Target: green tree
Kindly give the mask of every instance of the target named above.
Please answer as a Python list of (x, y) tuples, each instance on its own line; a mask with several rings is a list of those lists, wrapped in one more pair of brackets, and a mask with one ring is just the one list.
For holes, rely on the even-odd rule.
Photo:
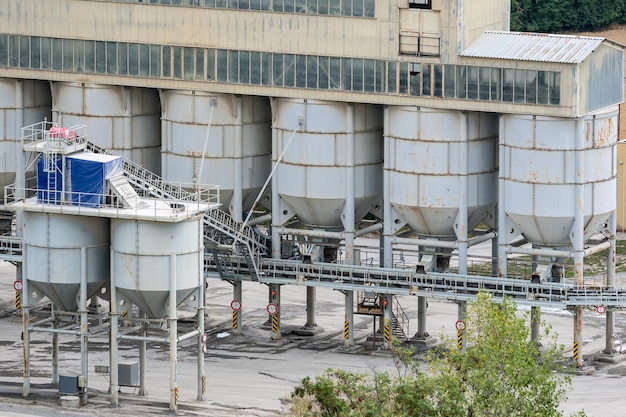
[(495, 416), (544, 417), (561, 416), (558, 406), (565, 398), (570, 382), (569, 376), (561, 370), (562, 350), (548, 326), (543, 325), (542, 349), (530, 339), (525, 317), (519, 317), (515, 303), (509, 300), (496, 304), (488, 294), (481, 294), (468, 307), (465, 333), (466, 348), (464, 352), (456, 349), (456, 340), (442, 336), (442, 348), (428, 355), (424, 365), (417, 361), (409, 350), (396, 343), (393, 351), (397, 360), (398, 374), (393, 377), (386, 373), (357, 374), (331, 369), (313, 379), (306, 377), (292, 394), (292, 414), (296, 416), (407, 416), (438, 417), (461, 416), (484, 417)]

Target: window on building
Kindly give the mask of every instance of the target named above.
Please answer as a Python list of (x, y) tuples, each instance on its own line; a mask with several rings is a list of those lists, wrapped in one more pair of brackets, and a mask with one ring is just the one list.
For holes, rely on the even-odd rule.
[(409, 0), (409, 8), (432, 9), (432, 0)]

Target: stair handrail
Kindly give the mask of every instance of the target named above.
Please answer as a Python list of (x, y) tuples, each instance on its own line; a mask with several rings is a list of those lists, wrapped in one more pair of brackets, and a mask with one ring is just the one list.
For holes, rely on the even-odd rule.
[(408, 316), (401, 305), (400, 305), (399, 301), (396, 296), (392, 295), (391, 297), (392, 301), (392, 311), (406, 339), (410, 338), (409, 337), (409, 320)]

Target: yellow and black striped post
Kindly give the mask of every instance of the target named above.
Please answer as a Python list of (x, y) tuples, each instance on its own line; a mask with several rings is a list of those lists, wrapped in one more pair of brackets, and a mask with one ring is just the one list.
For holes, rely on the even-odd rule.
[(15, 302), (16, 310), (18, 311), (18, 315), (21, 309), (21, 291), (16, 291), (15, 296)]
[(391, 341), (391, 330), (390, 321), (386, 319), (385, 321), (384, 330), (384, 338), (385, 342), (389, 344)]
[(232, 314), (232, 327), (235, 331), (238, 327), (238, 311), (233, 311)]
[(125, 320), (128, 316), (128, 310), (123, 310), (122, 315), (122, 316)]
[(205, 394), (206, 392), (207, 385), (206, 381), (206, 377), (204, 374), (202, 377), (202, 393)]
[(177, 386), (175, 389), (175, 405), (177, 406), (179, 403), (179, 389)]
[(575, 366), (577, 366), (578, 361), (579, 357), (579, 346), (578, 342), (575, 341), (573, 347), (573, 357)]
[(278, 333), (279, 329), (278, 322), (278, 314), (274, 314), (272, 317), (272, 332), (274, 333)]
[(349, 321), (345, 320), (347, 321), (344, 321), (344, 339), (349, 339), (349, 332), (350, 328), (349, 325)]
[(460, 350), (462, 350), (463, 346), (463, 332), (462, 330), (458, 330), (457, 333), (457, 348)]

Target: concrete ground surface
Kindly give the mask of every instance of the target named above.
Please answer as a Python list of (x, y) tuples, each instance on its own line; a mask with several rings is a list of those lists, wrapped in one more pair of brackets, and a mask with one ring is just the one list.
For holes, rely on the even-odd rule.
[[(207, 382), (206, 401), (197, 401), (196, 345), (191, 339), (180, 343), (178, 353), (179, 415), (228, 416), (265, 416), (288, 415), (285, 400), (303, 377), (316, 375), (328, 368), (340, 368), (352, 371), (395, 371), (393, 359), (388, 352), (380, 349), (381, 341), (367, 341), (373, 330), (373, 319), (369, 316), (355, 315), (355, 339), (358, 347), (349, 353), (343, 350), (344, 295), (336, 291), (318, 288), (316, 308), (317, 335), (304, 336), (298, 331), (306, 321), (306, 287), (283, 286), (281, 297), (282, 340), (272, 341), (266, 323), (267, 287), (256, 283), (244, 283), (242, 300), (244, 336), (233, 336), (231, 330), (231, 314), (232, 286), (217, 279), (210, 279), (207, 294), (207, 320), (208, 350), (205, 355)], [(60, 407), (58, 388), (51, 385), (51, 335), (47, 333), (33, 333), (31, 339), (31, 396), (22, 399), (22, 321), (15, 313), (15, 269), (11, 264), (2, 263), (0, 269), (0, 416), (111, 416), (169, 415), (169, 347), (165, 344), (150, 343), (148, 347), (147, 396), (140, 398), (135, 387), (122, 387), (119, 396), (120, 407), (111, 408), (108, 391), (108, 375), (95, 373), (95, 365), (109, 365), (108, 340), (107, 332), (94, 335), (89, 338), (89, 403), (79, 408)], [(605, 347), (604, 316), (592, 311), (585, 311), (582, 352), (587, 366), (596, 370), (588, 375), (575, 375), (568, 401), (561, 407), (566, 415), (584, 409), (590, 417), (626, 416), (626, 362), (611, 364), (594, 361), (594, 356)], [(451, 302), (429, 300), (427, 321), (430, 335), (456, 335), (454, 326), (457, 316), (457, 305)], [(78, 375), (80, 371), (80, 346), (77, 336), (61, 335), (59, 370), (60, 375)], [(567, 311), (542, 309), (542, 317), (554, 327), (570, 358), (573, 339), (573, 318)], [(411, 320), (410, 335), (417, 331), (417, 298), (408, 296), (398, 298)], [(120, 345), (119, 361), (138, 361), (138, 347), (128, 343)], [(626, 342), (626, 315), (616, 311), (615, 334)], [(192, 320), (181, 320), (179, 326), (184, 329), (193, 325)], [(33, 315), (47, 316), (46, 306)], [(181, 314), (191, 316), (194, 311), (187, 309)]]

